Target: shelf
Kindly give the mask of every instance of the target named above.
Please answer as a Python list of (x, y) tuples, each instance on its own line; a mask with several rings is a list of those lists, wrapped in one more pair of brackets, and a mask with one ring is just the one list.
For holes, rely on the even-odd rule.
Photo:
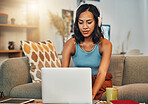
[(0, 2), (10, 2), (8, 3), (16, 2), (23, 3), (27, 3), (29, 1), (27, 0), (0, 0)]
[[(16, 45), (16, 49), (20, 49), (18, 46), (20, 46), (20, 40), (26, 40), (30, 41), (37, 42), (40, 40), (40, 34), (39, 27), (40, 29), (39, 20), (39, 9), (38, 4), (39, 6), (39, 0), (0, 0), (0, 9), (1, 13), (5, 13), (8, 14), (7, 24), (1, 24), (0, 22), (0, 52), (1, 56), (9, 56), (9, 58), (14, 57), (22, 57), (23, 55), (23, 51), (21, 50), (7, 50), (8, 48), (8, 44), (5, 43), (7, 43), (11, 40), (17, 43)], [(14, 22), (12, 22), (11, 18), (15, 18), (16, 21), (14, 23), (16, 24), (10, 24)], [(1, 10), (2, 7), (2, 12)]]
[(22, 52), (22, 50), (0, 50), (0, 53), (13, 53)]
[(12, 24), (0, 24), (0, 27), (6, 27), (19, 28), (38, 28), (38, 26), (32, 25), (24, 25)]
[(23, 51), (21, 50), (0, 50), (0, 54), (6, 54), (4, 53), (9, 54), (9, 58), (16, 57), (22, 57), (23, 55)]

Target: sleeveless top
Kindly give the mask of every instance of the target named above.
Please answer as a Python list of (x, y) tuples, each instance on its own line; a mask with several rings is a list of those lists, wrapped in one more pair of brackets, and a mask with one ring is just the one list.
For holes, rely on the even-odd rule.
[(101, 56), (99, 52), (99, 44), (95, 44), (95, 45), (92, 51), (88, 52), (85, 51), (81, 49), (80, 45), (78, 44), (76, 44), (76, 50), (75, 55), (72, 56), (73, 64), (74, 62), (74, 67), (90, 67), (91, 69), (91, 71), (93, 75), (97, 75), (98, 70), (101, 60), (102, 57)]

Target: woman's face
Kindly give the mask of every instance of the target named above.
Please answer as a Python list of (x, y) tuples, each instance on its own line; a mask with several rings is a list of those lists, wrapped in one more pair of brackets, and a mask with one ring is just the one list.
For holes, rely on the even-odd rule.
[(90, 35), (91, 37), (91, 33), (94, 31), (95, 25), (95, 20), (93, 14), (89, 11), (88, 10), (86, 11), (81, 13), (78, 20), (78, 26), (80, 31), (85, 38), (89, 37)]

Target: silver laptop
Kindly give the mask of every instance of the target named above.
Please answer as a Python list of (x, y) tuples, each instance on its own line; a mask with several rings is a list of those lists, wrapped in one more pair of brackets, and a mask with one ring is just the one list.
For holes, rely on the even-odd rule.
[(68, 103), (66, 104), (73, 103), (79, 103), (92, 104), (92, 91), (91, 68), (42, 68), (42, 99), (43, 103)]

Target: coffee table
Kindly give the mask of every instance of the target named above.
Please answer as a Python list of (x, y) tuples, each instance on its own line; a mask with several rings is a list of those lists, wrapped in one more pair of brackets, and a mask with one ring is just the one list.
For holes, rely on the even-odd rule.
[[(28, 103), (26, 104), (43, 104), (42, 101), (42, 99), (35, 99), (34, 102)], [(98, 104), (108, 104), (103, 102), (102, 102), (100, 103), (95, 103)], [(141, 104), (147, 104), (145, 103), (138, 103)], [(94, 102), (97, 102), (97, 100), (94, 100)]]
[(42, 99), (36, 99), (32, 102), (26, 104), (34, 104), (32, 103), (39, 104), (43, 104), (42, 101)]
[[(42, 99), (36, 99), (32, 102), (26, 104), (43, 104), (42, 101)], [(103, 102), (102, 102), (100, 103), (95, 103), (98, 104), (108, 104)], [(13, 98), (11, 97), (5, 97), (5, 99), (9, 98)], [(97, 102), (99, 100), (94, 100), (94, 102)], [(141, 104), (147, 104), (145, 103), (138, 103)], [(2, 99), (1, 98), (1, 100), (2, 100)]]
[[(37, 104), (43, 104), (42, 101), (42, 99), (36, 99), (32, 102), (26, 104), (34, 104), (32, 103)], [(95, 103), (98, 104), (108, 104), (106, 103), (100, 102), (102, 103)], [(99, 100), (94, 100), (94, 102), (97, 102)]]

